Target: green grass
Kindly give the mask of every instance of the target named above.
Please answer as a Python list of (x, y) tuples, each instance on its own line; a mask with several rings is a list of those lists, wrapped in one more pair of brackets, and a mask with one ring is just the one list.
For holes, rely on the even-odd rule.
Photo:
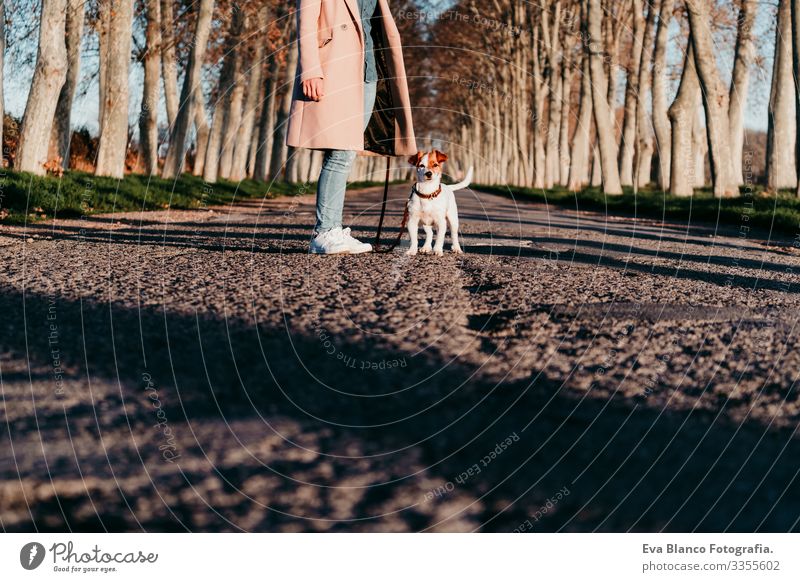
[[(99, 177), (87, 173), (75, 171), (66, 172), (63, 177), (43, 177), (5, 169), (0, 174), (0, 209), (8, 213), (1, 221), (18, 224), (53, 217), (78, 217), (87, 214), (128, 211), (155, 210), (167, 208), (194, 209), (229, 203), (234, 200), (270, 198), (314, 193), (316, 184), (263, 183), (251, 180), (236, 182), (221, 180), (213, 184), (205, 184), (202, 178), (185, 174), (176, 180), (164, 180), (160, 178), (134, 174), (127, 175), (121, 180)], [(351, 183), (350, 188), (366, 187), (373, 183)]]
[[(0, 210), (9, 213), (2, 221), (6, 223), (20, 223), (40, 220), (45, 217), (79, 217), (85, 214), (163, 209), (169, 207), (177, 209), (195, 209), (230, 203), (234, 200), (270, 198), (314, 193), (316, 184), (263, 183), (250, 180), (235, 182), (221, 180), (214, 184), (206, 184), (201, 178), (185, 174), (175, 181), (132, 174), (120, 180), (74, 171), (66, 172), (62, 178), (36, 176), (4, 169), (0, 175)], [(693, 197), (677, 197), (668, 195), (654, 188), (641, 189), (636, 195), (628, 188), (622, 196), (605, 196), (599, 188), (588, 188), (581, 192), (574, 193), (562, 188), (543, 190), (495, 185), (472, 185), (478, 190), (580, 210), (592, 210), (614, 215), (635, 216), (682, 222), (721, 224), (737, 227), (746, 226), (796, 235), (800, 229), (800, 200), (789, 191), (770, 195), (761, 190), (735, 198), (717, 199), (707, 190), (698, 190)], [(374, 182), (349, 183), (349, 189), (380, 185)]]
[(477, 190), (565, 207), (577, 210), (591, 210), (613, 215), (644, 217), (681, 222), (721, 224), (738, 228), (742, 227), (757, 228), (795, 235), (800, 231), (800, 200), (790, 190), (771, 195), (760, 188), (749, 194), (743, 191), (739, 197), (721, 199), (715, 198), (709, 190), (697, 190), (693, 197), (678, 197), (669, 195), (655, 188), (640, 189), (637, 194), (626, 188), (622, 196), (607, 196), (598, 188), (589, 188), (577, 193), (561, 188), (546, 190), (495, 185), (476, 185), (471, 186)]

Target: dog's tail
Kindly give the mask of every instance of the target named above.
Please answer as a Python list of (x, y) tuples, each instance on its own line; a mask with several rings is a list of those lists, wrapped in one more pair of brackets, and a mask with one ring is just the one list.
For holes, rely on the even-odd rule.
[(468, 170), (467, 174), (464, 180), (458, 183), (451, 186), (451, 189), (454, 191), (465, 189), (470, 186), (473, 178), (473, 167), (471, 166)]

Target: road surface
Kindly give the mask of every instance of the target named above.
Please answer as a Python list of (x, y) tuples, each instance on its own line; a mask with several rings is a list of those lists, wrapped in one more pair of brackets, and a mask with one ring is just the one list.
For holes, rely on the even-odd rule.
[[(402, 252), (325, 258), (306, 254), (313, 209), (312, 196), (245, 202), (211, 210), (132, 213), (0, 228), (0, 367), (3, 429), (0, 435), (0, 518), (6, 531), (710, 531), (797, 530), (800, 514), (797, 372), (800, 257), (790, 236), (771, 242), (743, 224), (720, 228), (589, 214), (465, 190), (458, 195), (466, 255), (408, 257)], [(371, 190), (349, 195), (345, 218), (359, 237), (374, 236), (381, 193)], [(393, 187), (389, 224), (398, 225), (407, 186)]]

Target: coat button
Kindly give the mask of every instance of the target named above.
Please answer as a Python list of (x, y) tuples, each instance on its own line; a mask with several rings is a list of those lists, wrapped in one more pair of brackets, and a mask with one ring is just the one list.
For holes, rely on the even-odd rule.
[(346, 30), (348, 27), (348, 25), (346, 24), (342, 24), (341, 27), (342, 30)]

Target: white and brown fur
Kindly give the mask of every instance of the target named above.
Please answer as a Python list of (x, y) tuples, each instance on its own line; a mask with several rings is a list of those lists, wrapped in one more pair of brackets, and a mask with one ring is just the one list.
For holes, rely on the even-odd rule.
[[(429, 152), (419, 152), (408, 160), (415, 167), (417, 180), (408, 203), (409, 218), (407, 226), (411, 244), (406, 254), (415, 256), (418, 252), (442, 255), (448, 222), (452, 241), (452, 251), (459, 254), (463, 252), (458, 239), (459, 223), (457, 207), (454, 192), (469, 187), (474, 171), (470, 168), (464, 181), (453, 185), (442, 184), (442, 166), (448, 159), (447, 155), (437, 150)], [(418, 230), (420, 222), (425, 230), (426, 238), (422, 248), (418, 248)], [(441, 187), (440, 195), (430, 199), (419, 197), (417, 193), (428, 195), (435, 193)], [(436, 241), (433, 245), (433, 226), (436, 226)]]

